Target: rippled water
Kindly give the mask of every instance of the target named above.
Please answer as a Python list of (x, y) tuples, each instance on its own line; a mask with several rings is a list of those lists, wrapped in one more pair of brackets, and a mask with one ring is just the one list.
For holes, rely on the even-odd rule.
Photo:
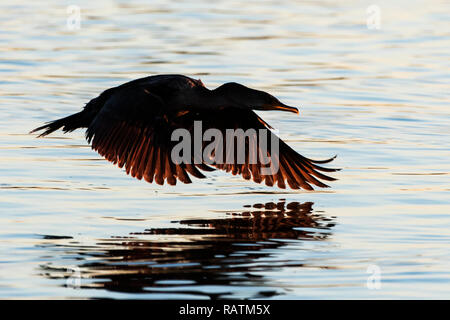
[[(450, 86), (450, 5), (448, 1), (338, 1), (297, 2), (291, 1), (230, 1), (136, 2), (106, 1), (2, 2), (0, 6), (0, 248), (0, 298), (252, 298), (450, 298)], [(330, 189), (307, 192), (291, 192), (254, 184), (220, 172), (211, 173), (209, 180), (197, 180), (193, 185), (161, 186), (134, 180), (89, 149), (81, 130), (65, 136), (59, 133), (43, 140), (26, 133), (43, 122), (76, 112), (99, 92), (128, 80), (158, 73), (180, 73), (199, 78), (210, 88), (231, 80), (273, 93), (287, 104), (300, 106), (301, 116), (274, 112), (261, 113), (289, 144), (309, 158), (325, 158), (338, 154), (334, 165), (343, 169)], [(73, 3), (81, 8), (81, 29), (68, 31), (66, 7)], [(375, 3), (381, 11), (381, 29), (368, 29), (366, 9)], [(381, 289), (370, 289), (371, 280), (369, 271), (380, 271)]]

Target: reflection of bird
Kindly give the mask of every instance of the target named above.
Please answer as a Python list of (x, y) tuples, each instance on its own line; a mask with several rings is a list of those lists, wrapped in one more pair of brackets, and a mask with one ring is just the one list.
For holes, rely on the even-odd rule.
[[(251, 137), (245, 138), (245, 159), (238, 161), (236, 152), (228, 158), (231, 149), (226, 151), (225, 162), (218, 161), (219, 156), (213, 151), (208, 161), (191, 153), (188, 160), (180, 163), (172, 160), (171, 153), (176, 143), (172, 141), (171, 134), (176, 129), (187, 129), (194, 137), (194, 121), (201, 120), (203, 129), (217, 129), (224, 134), (227, 129), (258, 130), (271, 128), (252, 110), (279, 110), (299, 113), (296, 108), (285, 105), (268, 93), (248, 88), (236, 83), (227, 83), (213, 90), (207, 89), (201, 82), (182, 75), (158, 75), (132, 81), (107, 90), (89, 102), (82, 111), (64, 118), (53, 121), (32, 131), (46, 130), (39, 136), (45, 136), (61, 128), (65, 133), (80, 128), (87, 128), (86, 137), (88, 142), (92, 142), (92, 147), (108, 160), (121, 167), (125, 166), (126, 172), (134, 177), (163, 185), (164, 181), (174, 186), (177, 179), (185, 183), (192, 183), (189, 174), (198, 178), (205, 178), (200, 170), (209, 171), (215, 170), (211, 166), (251, 179), (258, 183), (265, 181), (265, 185), (272, 186), (276, 183), (281, 188), (285, 188), (285, 180), (292, 189), (302, 189), (312, 190), (311, 184), (322, 187), (329, 187), (318, 179), (331, 181), (336, 179), (324, 175), (319, 171), (332, 172), (337, 170), (322, 167), (317, 164), (330, 162), (333, 158), (321, 161), (308, 159), (297, 153), (272, 133), (268, 133), (279, 144), (279, 152), (275, 152), (269, 148), (264, 149), (254, 141), (255, 149), (249, 149)], [(262, 171), (266, 164), (264, 157), (278, 160), (279, 167), (270, 171)], [(205, 144), (202, 140), (200, 148), (205, 148)], [(268, 142), (271, 147), (276, 143)]]
[[(102, 239), (92, 246), (77, 244), (71, 238), (65, 246), (60, 240), (47, 236), (45, 242), (46, 250), (54, 246), (58, 260), (42, 266), (44, 276), (54, 279), (59, 279), (66, 276), (67, 266), (58, 266), (59, 263), (74, 263), (80, 270), (80, 274), (89, 276), (82, 281), (82, 288), (104, 289), (110, 291), (173, 295), (184, 294), (217, 298), (234, 295), (242, 296), (242, 288), (252, 298), (260, 298), (279, 294), (267, 277), (273, 277), (271, 273), (304, 266), (310, 268), (321, 268), (325, 267), (307, 259), (308, 255), (289, 255), (293, 248), (307, 250), (304, 246), (304, 241), (315, 242), (327, 241), (335, 225), (334, 218), (313, 211), (313, 203), (309, 202), (304, 203), (279, 201), (247, 206), (245, 211), (234, 211), (221, 218), (190, 219), (172, 222), (170, 227), (148, 229), (142, 232), (135, 232), (125, 236), (115, 236), (108, 239)], [(210, 290), (213, 285), (218, 290)], [(50, 245), (55, 240), (60, 242)], [(262, 270), (267, 271), (265, 276)]]

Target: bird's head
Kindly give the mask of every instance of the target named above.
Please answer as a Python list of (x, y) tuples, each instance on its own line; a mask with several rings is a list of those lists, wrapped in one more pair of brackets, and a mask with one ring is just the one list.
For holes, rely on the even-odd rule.
[(285, 105), (273, 96), (266, 92), (249, 88), (245, 86), (234, 82), (230, 82), (222, 85), (214, 90), (213, 89), (214, 94), (222, 98), (234, 107), (258, 110), (279, 110), (292, 112), (298, 114), (299, 112), (297, 108)]

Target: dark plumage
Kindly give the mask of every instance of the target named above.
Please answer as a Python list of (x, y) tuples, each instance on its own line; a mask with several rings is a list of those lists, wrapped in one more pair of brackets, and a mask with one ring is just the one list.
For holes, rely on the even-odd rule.
[[(298, 113), (297, 109), (285, 105), (268, 93), (248, 88), (236, 83), (227, 83), (213, 90), (207, 89), (202, 82), (182, 75), (158, 75), (135, 80), (107, 90), (89, 102), (82, 111), (64, 118), (53, 121), (32, 131), (44, 130), (39, 136), (45, 136), (61, 128), (65, 133), (80, 128), (87, 128), (86, 139), (98, 153), (121, 168), (125, 167), (127, 173), (137, 178), (163, 185), (164, 181), (175, 186), (177, 179), (185, 183), (191, 183), (190, 175), (199, 178), (205, 178), (203, 171), (211, 171), (215, 168), (242, 175), (246, 179), (252, 179), (258, 183), (264, 181), (266, 185), (272, 186), (276, 183), (281, 189), (286, 187), (285, 181), (293, 189), (303, 188), (312, 191), (311, 185), (329, 187), (319, 180), (336, 180), (320, 172), (333, 172), (338, 169), (323, 168), (320, 164), (329, 162), (335, 158), (321, 161), (312, 160), (302, 156), (276, 137), (279, 144), (279, 170), (268, 175), (261, 174), (261, 170), (264, 165), (259, 162), (250, 164), (248, 148), (246, 153), (244, 164), (229, 163), (205, 162), (194, 164), (194, 151), (190, 163), (174, 163), (171, 159), (171, 149), (179, 142), (171, 141), (171, 135), (174, 129), (183, 128), (193, 133), (194, 121), (201, 120), (203, 129), (216, 128), (225, 134), (225, 129), (266, 129), (271, 127), (252, 110), (280, 110)], [(250, 141), (245, 140), (247, 148)]]

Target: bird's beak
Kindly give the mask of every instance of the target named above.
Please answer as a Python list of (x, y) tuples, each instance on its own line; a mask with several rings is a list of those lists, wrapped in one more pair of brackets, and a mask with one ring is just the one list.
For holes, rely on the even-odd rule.
[(299, 114), (299, 110), (298, 109), (294, 107), (288, 106), (282, 103), (279, 104), (281, 105), (275, 106), (274, 105), (273, 110), (279, 110), (291, 112), (298, 114)]
[(299, 110), (297, 108), (286, 105), (280, 102), (278, 103), (280, 104), (272, 105), (267, 105), (255, 107), (252, 107), (253, 110), (267, 110), (265, 111), (274, 110), (278, 110), (292, 112), (298, 114), (299, 114)]

